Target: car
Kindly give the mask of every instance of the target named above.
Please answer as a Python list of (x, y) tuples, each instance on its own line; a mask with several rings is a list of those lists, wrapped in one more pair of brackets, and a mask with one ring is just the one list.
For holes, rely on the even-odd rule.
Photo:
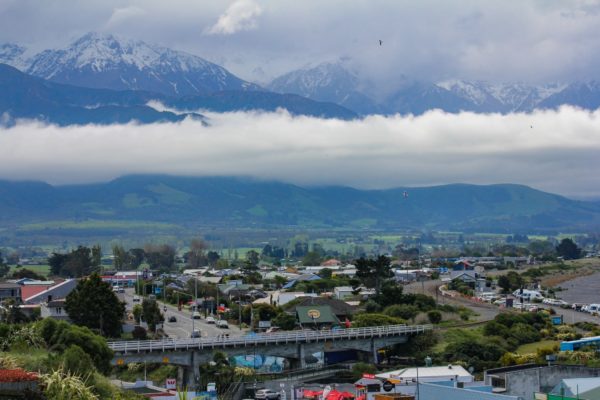
[(195, 319), (201, 319), (201, 315), (198, 311), (194, 311), (192, 314), (192, 318)]
[(175, 316), (171, 316), (170, 318), (169, 316), (168, 322), (172, 323), (177, 322), (177, 318)]
[(190, 337), (193, 338), (200, 338), (201, 336), (201, 331), (196, 329), (191, 333)]
[(206, 323), (211, 324), (215, 324), (216, 322), (215, 318), (211, 316), (208, 316), (206, 319)]
[(219, 328), (223, 329), (227, 329), (229, 328), (228, 323), (226, 320), (219, 320), (216, 322), (216, 326)]
[(281, 328), (275, 326), (268, 328), (266, 331), (266, 333), (273, 333), (281, 331)]
[(133, 302), (140, 302), (140, 300), (141, 300), (139, 296), (134, 296), (133, 298)]
[(255, 399), (260, 400), (275, 400), (280, 398), (281, 394), (270, 389), (260, 389), (255, 392)]

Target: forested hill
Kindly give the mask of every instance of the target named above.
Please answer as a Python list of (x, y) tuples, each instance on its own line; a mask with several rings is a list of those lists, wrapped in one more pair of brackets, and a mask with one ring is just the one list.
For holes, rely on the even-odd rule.
[(600, 226), (600, 204), (573, 200), (520, 185), (504, 184), (483, 186), (462, 184), (417, 188), (398, 188), (386, 190), (361, 190), (345, 187), (328, 187), (306, 188), (284, 183), (259, 181), (239, 178), (150, 176), (127, 176), (102, 184), (55, 186), (37, 182), (20, 182), (0, 181), (0, 224), (7, 226), (29, 222), (77, 220), (120, 220), (150, 221), (202, 226), (259, 228), (268, 227), (405, 229), (409, 228), (490, 232), (554, 232), (595, 230)]

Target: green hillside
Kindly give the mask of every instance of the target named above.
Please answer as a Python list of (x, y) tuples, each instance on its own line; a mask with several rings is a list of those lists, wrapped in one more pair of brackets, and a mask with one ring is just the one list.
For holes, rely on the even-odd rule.
[(0, 181), (0, 224), (4, 227), (18, 225), (24, 230), (41, 229), (72, 229), (101, 228), (122, 231), (132, 226), (142, 229), (144, 224), (167, 232), (176, 225), (238, 228), (295, 228), (404, 229), (428, 229), (488, 232), (554, 232), (596, 230), (600, 225), (600, 204), (577, 201), (524, 186), (507, 184), (485, 186), (458, 184), (421, 188), (398, 188), (386, 190), (359, 190), (346, 187), (304, 188), (289, 184), (237, 178), (150, 176), (126, 176), (107, 183), (86, 185), (52, 186), (44, 183)]

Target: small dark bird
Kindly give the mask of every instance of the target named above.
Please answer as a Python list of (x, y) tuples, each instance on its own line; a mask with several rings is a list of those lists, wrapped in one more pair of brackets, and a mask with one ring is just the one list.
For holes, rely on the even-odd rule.
[(531, 124), (530, 128), (532, 129), (533, 127)]
[(379, 40), (380, 47), (382, 45), (383, 41), (381, 40)]

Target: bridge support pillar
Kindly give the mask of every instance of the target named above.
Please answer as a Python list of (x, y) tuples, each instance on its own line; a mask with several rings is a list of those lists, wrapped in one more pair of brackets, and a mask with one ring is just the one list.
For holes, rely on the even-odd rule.
[(299, 362), (299, 367), (302, 369), (306, 368), (306, 359), (305, 348), (304, 344), (298, 344), (297, 354)]
[(369, 361), (374, 364), (377, 364), (378, 358), (377, 353), (377, 349), (374, 338), (371, 338), (370, 341), (370, 350), (372, 350), (368, 353), (370, 354)]

